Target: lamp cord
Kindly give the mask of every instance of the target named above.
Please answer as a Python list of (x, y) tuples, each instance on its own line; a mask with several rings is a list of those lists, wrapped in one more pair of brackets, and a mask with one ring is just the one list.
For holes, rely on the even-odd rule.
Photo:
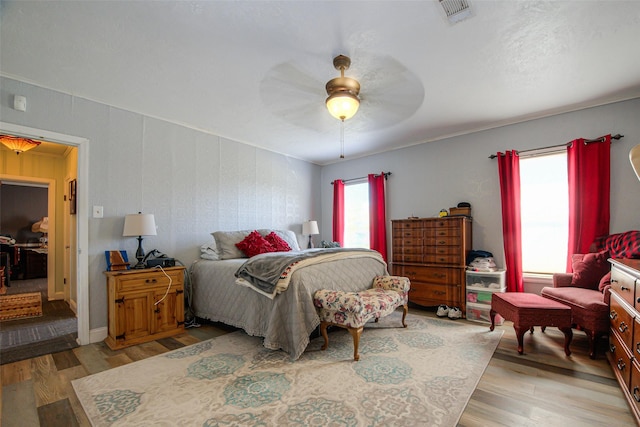
[(154, 303), (156, 306), (164, 300), (167, 296), (171, 287), (172, 283), (172, 279), (165, 271), (162, 267), (162, 266), (159, 265), (155, 267), (158, 268), (163, 272), (163, 274), (169, 279), (169, 283), (167, 287), (166, 291), (163, 297)]

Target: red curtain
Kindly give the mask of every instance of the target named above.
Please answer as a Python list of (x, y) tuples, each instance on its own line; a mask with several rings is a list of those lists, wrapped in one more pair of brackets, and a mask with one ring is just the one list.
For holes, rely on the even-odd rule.
[(379, 252), (385, 261), (387, 260), (386, 226), (385, 203), (385, 176), (383, 171), (380, 175), (368, 174), (369, 194), (369, 217), (370, 239), (370, 248)]
[(569, 200), (569, 233), (568, 240), (567, 273), (572, 271), (571, 255), (578, 253), (583, 254), (588, 252), (590, 246), (597, 237), (609, 234), (610, 210), (610, 155), (611, 135), (602, 136), (603, 142), (596, 142), (585, 144), (585, 139), (577, 139), (572, 142), (567, 149)]
[(340, 180), (335, 180), (333, 184), (334, 185), (333, 210), (333, 241), (340, 243), (340, 246), (344, 246), (344, 181)]
[(503, 154), (497, 153), (500, 183), (502, 206), (503, 236), (506, 266), (506, 280), (508, 292), (523, 292), (522, 263), (521, 216), (520, 176), (519, 167), (519, 159), (516, 151), (507, 151)]

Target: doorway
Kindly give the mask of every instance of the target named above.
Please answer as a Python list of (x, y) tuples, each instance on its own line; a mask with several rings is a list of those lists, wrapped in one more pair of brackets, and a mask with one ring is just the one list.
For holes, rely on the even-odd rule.
[[(76, 239), (76, 246), (73, 250), (76, 256), (76, 263), (70, 270), (76, 286), (76, 307), (78, 336), (77, 341), (79, 345), (90, 344), (89, 310), (88, 255), (88, 169), (89, 159), (88, 155), (89, 145), (89, 139), (2, 122), (0, 122), (0, 132), (7, 134), (40, 140), (77, 149), (77, 158), (76, 163), (77, 177), (76, 212), (75, 221), (71, 221), (69, 226), (74, 228)], [(9, 177), (0, 175), (1, 180)], [(50, 245), (52, 237), (50, 233), (49, 238)]]

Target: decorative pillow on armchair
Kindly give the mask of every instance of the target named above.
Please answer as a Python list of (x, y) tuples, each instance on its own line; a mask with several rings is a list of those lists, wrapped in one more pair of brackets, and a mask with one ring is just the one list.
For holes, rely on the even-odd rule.
[(601, 280), (610, 270), (610, 265), (607, 260), (609, 256), (608, 250), (603, 252), (583, 254), (574, 254), (572, 257), (573, 274), (571, 286), (576, 287), (597, 290)]

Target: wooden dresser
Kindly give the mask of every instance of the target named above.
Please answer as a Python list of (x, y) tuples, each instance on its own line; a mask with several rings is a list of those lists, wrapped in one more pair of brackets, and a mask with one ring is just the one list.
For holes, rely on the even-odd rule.
[(423, 306), (434, 306), (445, 304), (451, 307), (458, 307), (465, 315), (465, 278), (466, 256), (472, 247), (472, 218), (461, 216), (450, 217), (392, 220), (392, 274), (407, 277), (411, 280), (410, 301)]
[(610, 324), (610, 346), (607, 356), (619, 383), (630, 406), (637, 423), (640, 427), (640, 259), (610, 259), (612, 266), (611, 275)]
[(137, 344), (171, 336), (184, 332), (184, 281), (183, 276), (185, 267), (164, 267), (164, 272), (159, 269), (151, 269), (111, 271), (104, 272), (107, 277), (108, 305), (108, 335), (104, 342), (112, 349), (118, 349)]

